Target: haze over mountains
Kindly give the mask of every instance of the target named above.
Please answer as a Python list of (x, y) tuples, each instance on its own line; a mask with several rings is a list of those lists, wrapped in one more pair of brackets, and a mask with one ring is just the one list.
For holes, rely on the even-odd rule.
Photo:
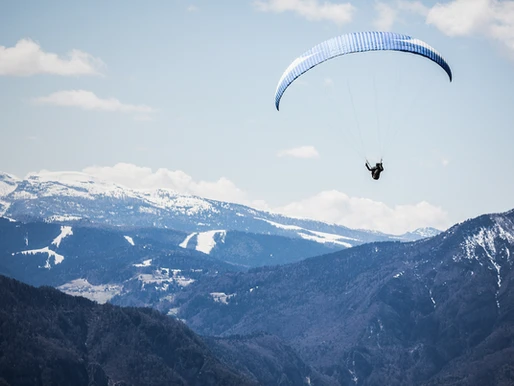
[(0, 197), (4, 218), (0, 220), (0, 273), (34, 285), (50, 285), (70, 294), (86, 296), (100, 303), (151, 307), (180, 320), (197, 333), (220, 362), (233, 375), (257, 384), (374, 385), (509, 385), (514, 383), (514, 299), (512, 270), (514, 247), (514, 211), (485, 215), (457, 224), (444, 232), (415, 233), (399, 237), (262, 212), (240, 205), (175, 194), (169, 191), (145, 192), (131, 190), (75, 174), (60, 179), (36, 176), (20, 181), (3, 174), (0, 178)]

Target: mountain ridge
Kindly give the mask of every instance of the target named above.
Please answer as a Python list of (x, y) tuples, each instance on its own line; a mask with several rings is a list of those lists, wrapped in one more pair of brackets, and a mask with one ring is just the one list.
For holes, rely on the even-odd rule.
[[(514, 210), (499, 214), (489, 214), (465, 221), (434, 237), (409, 243), (389, 242), (375, 242), (277, 267), (254, 268), (246, 272), (226, 273), (208, 281), (200, 281), (184, 290), (176, 299), (177, 315), (199, 334), (218, 336), (243, 335), (261, 331), (276, 335), (292, 346), (304, 361), (328, 376), (336, 378), (340, 384), (382, 385), (384, 379), (394, 385), (467, 385), (469, 380), (494, 379), (490, 384), (504, 385), (507, 380), (514, 381), (514, 357), (504, 356), (511, 352), (506, 342), (514, 342), (514, 286)], [(488, 371), (494, 367), (504, 369), (492, 378)], [(225, 302), (218, 302), (211, 297), (213, 293), (224, 298)]]
[(338, 248), (347, 248), (368, 242), (392, 240), (409, 241), (432, 236), (439, 231), (432, 229), (423, 234), (419, 229), (397, 236), (375, 231), (352, 229), (341, 225), (303, 218), (289, 217), (277, 213), (255, 209), (244, 205), (203, 198), (198, 196), (178, 193), (169, 189), (132, 189), (79, 172), (47, 172), (30, 174), (24, 179), (14, 179), (5, 173), (0, 175), (0, 182), (4, 188), (0, 190), (0, 215), (22, 221), (40, 220), (68, 224), (98, 224), (112, 226), (122, 226), (133, 224), (139, 227), (154, 227), (180, 230), (188, 233), (229, 230), (262, 234), (268, 234), (299, 238), (332, 245)]

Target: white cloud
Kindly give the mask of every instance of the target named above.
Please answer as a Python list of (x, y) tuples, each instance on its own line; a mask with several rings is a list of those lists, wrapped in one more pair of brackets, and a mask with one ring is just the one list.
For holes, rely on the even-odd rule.
[(237, 187), (231, 181), (224, 177), (219, 178), (218, 180), (213, 182), (207, 181), (196, 181), (190, 176), (184, 172), (179, 170), (174, 171), (163, 168), (158, 169), (154, 172), (151, 168), (141, 167), (127, 163), (119, 163), (111, 167), (100, 167), (96, 166), (85, 168), (83, 172), (104, 180), (111, 181), (124, 186), (135, 189), (158, 189), (160, 188), (171, 189), (179, 193), (188, 194), (224, 201), (243, 203), (247, 205), (253, 205), (256, 203), (249, 200), (246, 193)]
[(286, 215), (309, 218), (343, 225), (352, 228), (371, 229), (393, 234), (401, 234), (422, 227), (430, 226), (441, 229), (445, 229), (449, 226), (448, 215), (440, 208), (423, 201), (417, 204), (409, 205), (398, 205), (392, 208), (383, 203), (364, 198), (351, 197), (341, 192), (332, 190), (322, 192), (312, 197), (296, 202), (291, 203), (275, 210)]
[(378, 29), (384, 31), (390, 31), (395, 22), (397, 15), (397, 10), (388, 4), (381, 2), (377, 2), (375, 5), (375, 10), (377, 11), (378, 15), (377, 19), (374, 22), (374, 26)]
[(67, 90), (65, 91), (58, 91), (44, 97), (34, 98), (33, 101), (39, 104), (46, 104), (58, 106), (77, 107), (87, 110), (93, 110), (113, 112), (121, 112), (126, 113), (130, 112), (139, 113), (151, 113), (157, 110), (145, 105), (134, 105), (121, 103), (119, 100), (114, 98), (102, 99), (96, 96), (93, 92), (84, 90)]
[(426, 19), (426, 23), (434, 26), (444, 33), (449, 36), (464, 36), (483, 35), (501, 43), (514, 55), (514, 1), (510, 0), (498, 1), (500, 0), (454, 0), (444, 4), (438, 3), (431, 8), (428, 13)]
[(189, 5), (191, 6), (188, 6), (186, 10), (189, 12), (195, 12), (199, 10), (199, 8), (198, 7), (194, 5)]
[(254, 1), (254, 5), (259, 11), (268, 12), (280, 13), (289, 11), (294, 12), (308, 20), (315, 21), (321, 21), (325, 20), (333, 22), (339, 25), (345, 24), (351, 22), (356, 9), (351, 3), (334, 3), (326, 1), (321, 3), (320, 1), (316, 0), (259, 0)]
[(490, 0), (458, 0), (443, 4), (438, 3), (431, 8), (427, 16), (427, 23), (433, 25), (449, 36), (464, 36), (476, 32), (480, 29), (484, 28), (494, 18), (491, 7), (492, 3)]
[(161, 168), (154, 171), (150, 168), (138, 166), (126, 163), (119, 163), (111, 167), (100, 167), (96, 166), (85, 168), (83, 172), (103, 180), (110, 181), (130, 188), (146, 190), (164, 188), (171, 189), (179, 193), (190, 194), (222, 201), (237, 203), (294, 217), (309, 218), (321, 221), (343, 225), (352, 228), (375, 230), (393, 234), (401, 234), (422, 227), (434, 227), (440, 229), (445, 229), (450, 225), (447, 213), (440, 208), (423, 201), (416, 204), (398, 205), (392, 208), (383, 203), (360, 197), (350, 197), (344, 193), (335, 190), (325, 191), (300, 201), (290, 203), (281, 207), (271, 208), (265, 201), (251, 199), (248, 193), (240, 189), (231, 181), (223, 176), (216, 181), (197, 181), (183, 171)]
[(315, 147), (311, 146), (302, 146), (296, 148), (288, 149), (278, 152), (278, 157), (284, 157), (305, 158), (303, 159), (311, 158), (315, 158), (319, 157), (319, 154)]
[(66, 57), (59, 57), (57, 54), (44, 52), (37, 43), (29, 39), (20, 39), (14, 47), (10, 47), (0, 46), (0, 75), (27, 76), (44, 73), (67, 76), (76, 75), (98, 75), (104, 64), (101, 60), (85, 52), (75, 49), (70, 51)]

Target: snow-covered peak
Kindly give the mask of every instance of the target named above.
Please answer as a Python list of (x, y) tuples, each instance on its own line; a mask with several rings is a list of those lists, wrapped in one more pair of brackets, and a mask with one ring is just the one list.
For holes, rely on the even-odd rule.
[(432, 237), (437, 235), (442, 232), (441, 231), (435, 228), (429, 227), (425, 227), (423, 228), (419, 228), (409, 233), (416, 235), (421, 236), (419, 237), (425, 238)]
[(21, 180), (16, 177), (7, 173), (4, 173), (0, 172), (0, 198), (9, 194), (14, 191), (17, 187), (20, 181)]
[(119, 198), (124, 198), (130, 190), (120, 185), (107, 181), (96, 178), (88, 174), (79, 172), (53, 172), (42, 171), (42, 172), (29, 174), (26, 178), (27, 186), (25, 188), (33, 190), (43, 197), (62, 195), (62, 196), (79, 197), (91, 199), (98, 195), (102, 195)]
[[(140, 200), (156, 209), (172, 209), (188, 215), (193, 215), (207, 211), (217, 211), (207, 199), (185, 194), (180, 194), (173, 190), (164, 188), (158, 189), (134, 189), (112, 182), (100, 179), (87, 173), (77, 172), (56, 172), (42, 171), (27, 175), (25, 185), (15, 193), (17, 199), (34, 199), (38, 197), (53, 197), (58, 196), (75, 197), (93, 200), (100, 196), (121, 199), (133, 199)], [(15, 186), (11, 191), (17, 188)]]
[(196, 196), (181, 194), (169, 189), (159, 189), (155, 190), (143, 190), (139, 191), (141, 196), (145, 198), (150, 203), (159, 208), (167, 209), (168, 208), (174, 208), (186, 214), (191, 215), (205, 211), (211, 210), (215, 210), (212, 204), (206, 200)]
[(492, 222), (474, 229), (473, 232), (468, 233), (461, 244), (462, 254), (454, 256), (453, 261), (459, 261), (463, 258), (466, 259), (479, 261), (480, 265), (486, 264), (490, 269), (495, 271), (497, 276), (497, 282), (496, 303), (498, 308), (500, 308), (500, 290), (502, 283), (503, 268), (508, 261), (510, 266), (511, 254), (511, 250), (514, 245), (514, 222), (506, 216), (491, 215), (489, 217)]
[(488, 256), (497, 254), (497, 244), (500, 240), (514, 246), (514, 223), (504, 216), (491, 216), (492, 224), (488, 226), (483, 226), (471, 234), (467, 235), (461, 245), (463, 249), (465, 258), (470, 259), (477, 259), (476, 249), (478, 248), (484, 251)]
[(64, 184), (73, 185), (78, 185), (86, 183), (97, 183), (101, 181), (91, 175), (81, 172), (69, 171), (57, 172), (53, 172), (44, 170), (36, 173), (29, 173), (25, 178), (30, 181), (45, 182), (54, 182), (58, 181)]
[[(0, 198), (0, 215), (8, 216), (14, 219), (37, 218), (47, 222), (57, 222), (71, 224), (78, 221), (88, 223), (115, 226), (155, 227), (173, 229), (190, 233), (196, 232), (195, 239), (201, 245), (200, 250), (209, 254), (213, 247), (212, 237), (218, 237), (218, 229), (301, 238), (342, 248), (349, 247), (367, 242), (393, 240), (413, 241), (423, 237), (418, 234), (411, 234), (398, 237), (366, 230), (353, 230), (343, 226), (314, 220), (295, 218), (251, 208), (243, 205), (219, 201), (181, 193), (166, 188), (154, 189), (134, 189), (81, 172), (56, 172), (43, 171), (29, 174), (25, 179), (16, 181), (13, 186), (12, 178), (3, 176), (9, 187), (2, 190), (8, 194)], [(186, 245), (189, 240), (185, 241), (180, 245)]]

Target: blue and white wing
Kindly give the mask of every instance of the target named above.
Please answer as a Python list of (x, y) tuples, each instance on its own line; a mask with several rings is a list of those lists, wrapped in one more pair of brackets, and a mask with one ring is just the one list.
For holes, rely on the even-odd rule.
[(388, 32), (357, 32), (336, 37), (325, 41), (315, 46), (293, 61), (285, 71), (279, 81), (277, 87), (275, 95), (275, 105), (278, 111), (280, 102), (285, 91), (294, 80), (312, 68), (323, 62), (338, 56), (353, 53), (372, 51), (400, 51), (420, 55), (438, 64), (447, 74), (451, 83), (452, 79), (452, 72), (449, 65), (443, 57), (433, 48), (424, 42), (406, 35)]

